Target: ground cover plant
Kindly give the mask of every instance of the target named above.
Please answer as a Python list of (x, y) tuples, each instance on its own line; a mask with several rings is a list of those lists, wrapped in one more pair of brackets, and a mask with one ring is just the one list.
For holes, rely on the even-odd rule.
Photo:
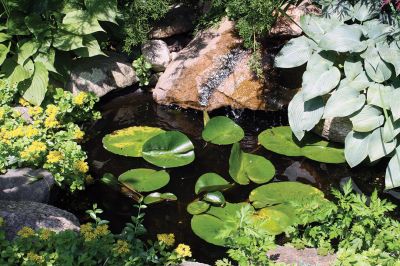
[(397, 36), (398, 28), (389, 24), (385, 24), (379, 20), (380, 6), (378, 2), (360, 1), (354, 5), (346, 4), (351, 7), (352, 12), (348, 13), (327, 9), (328, 18), (309, 15), (303, 16), (300, 23), (305, 35), (289, 41), (275, 59), (275, 66), (283, 68), (290, 68), (307, 64), (307, 68), (303, 76), (302, 88), (291, 101), (289, 105), (289, 122), (294, 134), (300, 141), (304, 136), (304, 132), (309, 131), (322, 119), (332, 119), (345, 116), (351, 120), (354, 129), (347, 135), (345, 143), (345, 157), (351, 167), (358, 165), (368, 157), (370, 162), (374, 162), (386, 156), (392, 156), (387, 168), (385, 181), (387, 190), (400, 185), (400, 164), (397, 138), (399, 131), (399, 110), (397, 102), (399, 98), (398, 79), (399, 70), (398, 59), (400, 53)]

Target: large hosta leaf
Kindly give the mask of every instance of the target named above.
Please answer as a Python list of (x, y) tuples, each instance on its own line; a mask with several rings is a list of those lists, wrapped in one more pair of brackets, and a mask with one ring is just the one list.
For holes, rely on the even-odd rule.
[(391, 78), (392, 74), (392, 71), (386, 62), (382, 60), (378, 52), (378, 48), (372, 48), (374, 49), (369, 49), (369, 52), (368, 52), (364, 61), (364, 66), (367, 74), (369, 78), (378, 83), (382, 83), (387, 80)]
[(334, 19), (328, 19), (321, 16), (311, 15), (305, 15), (300, 17), (300, 25), (306, 35), (313, 39), (314, 41), (319, 42), (321, 37), (335, 27), (343, 23), (338, 20)]
[(400, 119), (400, 106), (398, 98), (399, 100), (400, 98), (400, 89), (395, 89), (393, 91), (389, 101), (390, 108), (394, 122)]
[(320, 120), (324, 112), (324, 102), (322, 97), (316, 97), (308, 101), (304, 101), (302, 91), (299, 91), (293, 98), (288, 107), (289, 123), (296, 137), (300, 140), (304, 137), (305, 131), (308, 131), (315, 127), (315, 126)]
[(354, 18), (361, 22), (363, 22), (371, 19), (377, 16), (380, 12), (379, 5), (376, 4), (376, 1), (367, 1), (363, 0), (365, 1), (358, 1), (354, 6)]
[(103, 139), (103, 144), (105, 149), (116, 154), (126, 156), (138, 157), (142, 157), (142, 148), (144, 143), (151, 138), (165, 131), (159, 128), (149, 127), (142, 126), (144, 127), (131, 127), (120, 130), (114, 131), (113, 133), (106, 135)]
[(369, 138), (371, 134), (367, 133), (361, 133), (353, 131), (352, 131), (346, 136), (345, 143), (345, 154), (346, 160), (350, 166), (350, 167), (354, 167), (356, 166), (366, 159), (368, 155), (368, 150)]
[(331, 50), (339, 52), (347, 52), (359, 49), (362, 44), (361, 41), (362, 32), (359, 28), (352, 25), (347, 25), (343, 24), (345, 25), (340, 25), (335, 28), (324, 35), (319, 43), (319, 47), (325, 50)]
[(227, 145), (232, 144), (241, 140), (244, 136), (244, 132), (242, 128), (233, 121), (227, 117), (223, 116), (217, 116), (208, 121), (202, 133), (203, 140), (210, 142), (214, 144), (223, 145)]
[(40, 106), (43, 101), (45, 97), (49, 80), (49, 74), (44, 64), (40, 62), (35, 62), (34, 66), (34, 72), (32, 77), (28, 80), (23, 81), (21, 88), (25, 90), (23, 96), (24, 99), (33, 104)]
[(361, 109), (364, 106), (366, 98), (365, 95), (361, 94), (357, 91), (352, 90), (347, 88), (343, 88), (333, 92), (331, 96), (327, 102), (325, 108), (323, 118), (345, 117), (350, 115)]
[(350, 118), (352, 122), (353, 126), (353, 130), (359, 132), (369, 132), (382, 125), (383, 125), (385, 119), (380, 108), (375, 107), (370, 105), (365, 105), (362, 110)]
[(291, 68), (303, 65), (308, 61), (313, 51), (313, 47), (315, 47), (311, 40), (304, 36), (300, 36), (300, 37), (292, 39), (284, 46), (275, 58), (275, 66), (281, 68)]
[(350, 58), (346, 58), (344, 65), (344, 71), (347, 79), (352, 80), (353, 80), (359, 75), (363, 72), (363, 67), (361, 58), (355, 57), (348, 57)]
[(371, 161), (372, 162), (377, 160), (389, 154), (396, 148), (397, 144), (397, 140), (395, 138), (393, 141), (389, 142), (385, 142), (382, 135), (383, 133), (383, 128), (378, 128), (374, 130), (369, 138), (368, 149), (368, 154)]
[(63, 19), (62, 26), (62, 28), (69, 32), (70, 32), (77, 35), (86, 35), (101, 31), (104, 31), (97, 20), (97, 19), (92, 16), (87, 12), (82, 10), (77, 10), (67, 13), (66, 15)]
[(157, 166), (166, 168), (183, 166), (189, 164), (194, 161), (195, 156), (194, 152), (194, 148), (193, 144), (187, 136), (180, 132), (176, 131), (169, 131), (157, 135), (153, 137), (144, 143), (142, 151), (143, 157), (145, 160)]
[(274, 152), (288, 156), (304, 156), (312, 160), (328, 163), (341, 163), (345, 162), (344, 154), (342, 149), (335, 146), (326, 141), (322, 141), (313, 135), (307, 135), (305, 139), (300, 142), (296, 140), (291, 131), (290, 127), (276, 127), (264, 131), (259, 135), (258, 140), (265, 148)]
[(311, 69), (307, 69), (303, 76), (302, 89), (303, 100), (307, 101), (319, 96), (322, 96), (328, 93), (332, 90), (339, 84), (341, 77), (340, 71), (335, 67), (324, 68), (323, 66), (319, 65)]
[(81, 57), (93, 57), (99, 55), (105, 55), (101, 50), (100, 46), (97, 40), (91, 35), (87, 35), (83, 37), (82, 43), (84, 47), (78, 49), (74, 51), (75, 53), (76, 54)]
[(386, 189), (390, 189), (395, 188), (400, 186), (400, 147), (398, 147), (395, 154), (391, 159), (386, 170), (385, 181), (385, 187)]
[(111, 22), (115, 24), (117, 24), (116, 20), (117, 18), (118, 13), (117, 6), (117, 1), (115, 0), (85, 0), (84, 2), (87, 9), (91, 16), (95, 17), (97, 20), (102, 21), (106, 21)]
[(370, 80), (364, 70), (359, 75), (349, 82), (346, 86), (351, 89), (358, 91), (362, 91), (366, 89), (370, 86), (371, 82), (371, 80)]
[(136, 169), (130, 170), (126, 172), (119, 176), (118, 181), (120, 182), (132, 190), (140, 192), (149, 192), (157, 190), (163, 187), (169, 183), (170, 178), (169, 174), (165, 171), (156, 171), (156, 170), (140, 168), (141, 169)]
[(390, 108), (391, 98), (393, 94), (394, 89), (392, 88), (393, 87), (381, 85), (383, 84), (372, 83), (369, 88), (367, 94), (367, 102), (370, 104), (383, 108), (388, 109)]
[(246, 185), (250, 183), (250, 181), (260, 184), (265, 183), (269, 181), (274, 177), (275, 173), (275, 168), (272, 163), (268, 160), (261, 156), (256, 155), (243, 152), (240, 148), (239, 143), (235, 143), (232, 148), (231, 153), (229, 160), (229, 172), (231, 176), (237, 183), (242, 185)]
[(380, 56), (384, 61), (393, 65), (395, 69), (396, 75), (396, 76), (400, 75), (400, 53), (399, 48), (395, 47), (381, 46), (378, 51)]
[(232, 186), (229, 182), (219, 175), (215, 173), (207, 173), (200, 176), (195, 185), (195, 193), (198, 194), (204, 192), (209, 192), (220, 191), (228, 188)]
[(26, 41), (23, 41), (18, 43), (18, 64), (23, 65), (24, 65), (27, 59), (32, 56), (37, 52), (40, 47), (40, 43), (34, 39)]
[(53, 46), (58, 49), (64, 51), (70, 51), (85, 47), (83, 44), (83, 36), (79, 35), (76, 35), (68, 32), (62, 31), (59, 32), (54, 35), (54, 39)]
[(400, 132), (400, 121), (393, 122), (393, 119), (390, 117), (387, 121), (386, 119), (385, 125), (384, 125), (382, 134), (384, 142), (391, 142)]

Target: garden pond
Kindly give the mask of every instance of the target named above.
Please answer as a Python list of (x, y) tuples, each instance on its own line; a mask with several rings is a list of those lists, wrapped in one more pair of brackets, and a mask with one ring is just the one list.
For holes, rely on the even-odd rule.
[[(203, 121), (203, 113), (199, 111), (181, 109), (176, 107), (159, 105), (154, 102), (150, 93), (139, 90), (126, 89), (111, 94), (102, 99), (97, 108), (102, 112), (102, 118), (91, 127), (88, 133), (89, 139), (83, 147), (87, 150), (93, 178), (98, 181), (106, 172), (118, 176), (131, 169), (140, 168), (160, 169), (140, 158), (126, 157), (111, 153), (103, 147), (103, 137), (117, 130), (133, 126), (148, 126), (179, 131), (188, 136), (195, 146), (196, 159), (191, 164), (181, 167), (166, 169), (170, 176), (170, 183), (158, 191), (174, 193), (179, 200), (150, 205), (146, 211), (145, 226), (151, 234), (164, 233), (174, 233), (177, 241), (190, 245), (192, 249), (194, 258), (201, 258), (201, 262), (212, 263), (224, 254), (224, 248), (208, 244), (193, 233), (191, 227), (192, 215), (187, 212), (187, 205), (196, 198), (194, 189), (197, 179), (205, 173), (214, 172), (229, 180), (229, 161), (231, 146), (220, 146), (206, 142), (202, 139)], [(329, 195), (331, 188), (339, 186), (351, 177), (360, 191), (369, 194), (375, 187), (383, 191), (382, 178), (387, 162), (378, 163), (372, 167), (362, 166), (351, 169), (345, 164), (333, 164), (321, 163), (301, 157), (289, 157), (270, 152), (258, 143), (258, 135), (266, 129), (279, 126), (288, 125), (287, 111), (269, 112), (222, 109), (210, 113), (210, 117), (221, 115), (228, 116), (244, 129), (245, 136), (240, 144), (243, 151), (263, 156), (272, 162), (276, 169), (273, 181), (297, 181), (314, 186)], [(74, 213), (84, 222), (91, 220), (84, 211), (90, 209), (93, 203), (97, 203), (100, 208), (104, 210), (104, 219), (109, 220), (112, 231), (119, 232), (137, 211), (132, 194), (125, 191), (117, 191), (102, 183), (97, 181), (85, 191), (72, 195), (55, 196), (53, 204)], [(240, 202), (247, 201), (250, 192), (259, 185), (252, 183), (246, 186), (235, 185), (223, 194), (228, 202)], [(389, 197), (396, 201), (400, 196), (393, 190), (390, 195), (383, 192), (384, 197)]]

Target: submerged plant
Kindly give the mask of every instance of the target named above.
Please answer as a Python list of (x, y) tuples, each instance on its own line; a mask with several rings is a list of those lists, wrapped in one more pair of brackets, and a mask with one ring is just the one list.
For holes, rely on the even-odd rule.
[(275, 59), (275, 66), (282, 68), (290, 68), (300, 66), (307, 63), (307, 67), (303, 77), (302, 88), (295, 96), (289, 104), (289, 122), (293, 132), (300, 141), (306, 132), (314, 128), (321, 119), (332, 119), (340, 117), (349, 117), (353, 125), (353, 130), (347, 135), (345, 143), (345, 157), (351, 167), (358, 165), (368, 157), (372, 163), (386, 156), (393, 156), (387, 168), (385, 181), (387, 190), (400, 186), (400, 149), (397, 144), (397, 137), (400, 132), (400, 109), (397, 102), (400, 98), (400, 80), (398, 76), (400, 72), (400, 40), (396, 36), (400, 29), (381, 22), (378, 18), (380, 8), (379, 3), (372, 1), (359, 1), (355, 5), (345, 4), (351, 6), (351, 12), (345, 16), (340, 16), (331, 10), (328, 18), (308, 15), (302, 17), (300, 23), (305, 35), (291, 40), (285, 45)]

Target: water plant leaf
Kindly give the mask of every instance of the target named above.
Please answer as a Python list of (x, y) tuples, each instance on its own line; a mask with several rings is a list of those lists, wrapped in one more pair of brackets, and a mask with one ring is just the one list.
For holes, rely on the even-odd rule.
[(352, 131), (350, 132), (349, 132), (345, 139), (345, 156), (347, 163), (351, 166), (349, 167), (354, 167), (356, 166), (366, 159), (368, 155), (368, 148), (369, 138), (371, 134), (367, 133), (363, 133)]
[(386, 189), (390, 189), (395, 188), (400, 186), (400, 147), (398, 147), (394, 156), (390, 160), (386, 170), (385, 181), (385, 187)]
[(219, 191), (214, 191), (216, 192), (210, 192), (206, 193), (203, 197), (203, 200), (207, 202), (212, 204), (221, 205), (225, 204), (225, 198), (223, 194)]
[(368, 147), (368, 154), (371, 161), (372, 162), (384, 157), (385, 156), (389, 154), (395, 149), (397, 144), (397, 140), (395, 138), (393, 141), (389, 142), (385, 142), (383, 139), (382, 132), (383, 134), (383, 128), (378, 128), (374, 130), (369, 138)]
[(291, 68), (303, 65), (307, 62), (312, 54), (313, 50), (313, 46), (315, 46), (306, 36), (301, 36), (296, 38), (291, 39), (280, 51), (275, 58), (275, 66), (279, 68)]
[(146, 204), (148, 205), (157, 203), (165, 201), (176, 201), (177, 199), (177, 197), (172, 193), (166, 192), (168, 193), (153, 192), (145, 197), (143, 200), (144, 204)]
[(199, 215), (193, 215), (191, 222), (191, 226), (194, 233), (199, 237), (209, 243), (220, 246), (225, 246), (225, 240), (217, 237), (222, 229), (224, 228), (226, 221), (229, 217), (234, 217), (239, 210), (243, 207), (250, 204), (246, 203), (228, 203), (228, 201), (224, 207), (213, 207), (212, 205), (208, 211)]
[(335, 146), (309, 133), (301, 142), (297, 141), (293, 135), (290, 127), (284, 126), (282, 127), (277, 127), (263, 131), (258, 138), (260, 144), (270, 151), (288, 156), (304, 156), (312, 160), (327, 163), (343, 163), (345, 160), (343, 149)]
[(164, 170), (158, 171), (151, 169), (140, 168), (136, 169), (130, 170), (126, 172), (119, 176), (118, 181), (120, 182), (130, 189), (135, 191), (142, 192), (150, 192), (159, 189), (163, 187), (169, 183), (170, 177), (168, 173)]
[(115, 131), (113, 133), (106, 135), (103, 139), (103, 144), (105, 149), (111, 152), (119, 155), (135, 157), (142, 157), (142, 148), (144, 143), (151, 138), (166, 131), (159, 128), (151, 127), (140, 126), (140, 127), (135, 126)]
[(229, 145), (242, 140), (244, 136), (244, 132), (242, 128), (233, 121), (227, 117), (223, 116), (214, 117), (208, 121), (202, 133), (202, 136), (205, 141), (210, 142), (214, 144), (221, 145)]
[(180, 132), (176, 131), (169, 131), (157, 135), (148, 140), (144, 143), (142, 151), (144, 159), (149, 162), (155, 165), (160, 167), (169, 168), (183, 166), (189, 164), (194, 161), (195, 157), (193, 144), (188, 137), (184, 134)]
[(325, 50), (331, 50), (339, 52), (347, 52), (355, 50), (359, 48), (361, 44), (362, 30), (355, 26), (343, 24), (338, 26), (327, 33), (322, 37), (319, 43), (319, 47)]
[(243, 152), (240, 148), (239, 143), (235, 143), (232, 148), (231, 153), (229, 160), (229, 172), (231, 176), (238, 184), (245, 185), (249, 184), (251, 181), (255, 183), (260, 184), (265, 183), (269, 181), (274, 177), (275, 173), (275, 168), (272, 163), (268, 160), (261, 156), (256, 155)]
[(113, 188), (114, 189), (118, 190), (120, 186), (120, 184), (118, 180), (113, 174), (109, 173), (105, 173), (101, 179), (99, 180), (106, 185), (107, 185)]
[(301, 140), (304, 136), (306, 131), (308, 131), (315, 127), (321, 119), (324, 112), (324, 102), (322, 97), (316, 97), (305, 102), (301, 90), (293, 98), (288, 107), (289, 123), (297, 139)]
[(210, 204), (206, 202), (202, 201), (195, 201), (191, 203), (187, 206), (187, 212), (192, 215), (197, 215), (201, 214), (205, 212), (210, 208)]
[(211, 192), (224, 190), (231, 187), (232, 185), (222, 177), (219, 175), (215, 173), (207, 173), (200, 176), (195, 185), (195, 194), (199, 194), (203, 192)]
[(293, 225), (296, 221), (296, 216), (293, 210), (293, 208), (286, 204), (280, 204), (280, 205), (263, 208), (257, 211), (255, 215), (254, 214), (254, 219), (258, 219), (261, 220), (260, 225), (268, 232), (273, 235), (278, 235), (284, 232), (289, 226)]

